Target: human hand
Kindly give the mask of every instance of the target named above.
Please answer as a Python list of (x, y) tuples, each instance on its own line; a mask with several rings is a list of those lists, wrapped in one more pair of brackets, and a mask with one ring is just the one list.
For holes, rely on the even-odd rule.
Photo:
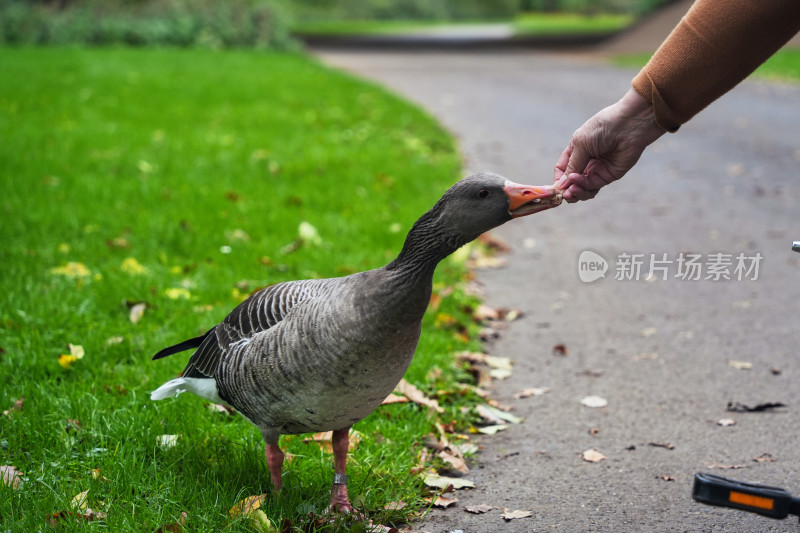
[(570, 203), (594, 198), (602, 187), (622, 177), (635, 165), (645, 148), (666, 132), (657, 125), (651, 105), (634, 89), (630, 89), (618, 102), (600, 111), (580, 127), (573, 135), (569, 144), (560, 157), (554, 169), (555, 186), (563, 191), (563, 199)]

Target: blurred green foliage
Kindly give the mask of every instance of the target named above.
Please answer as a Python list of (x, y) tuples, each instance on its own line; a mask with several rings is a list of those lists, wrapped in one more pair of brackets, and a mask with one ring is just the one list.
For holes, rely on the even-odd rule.
[(130, 0), (62, 0), (55, 2), (36, 0), (8, 0), (0, 3), (0, 43), (36, 45), (46, 44), (135, 45), (158, 45), (209, 48), (213, 49), (242, 47), (289, 49), (295, 45), (288, 31), (288, 15), (284, 7), (272, 0)]

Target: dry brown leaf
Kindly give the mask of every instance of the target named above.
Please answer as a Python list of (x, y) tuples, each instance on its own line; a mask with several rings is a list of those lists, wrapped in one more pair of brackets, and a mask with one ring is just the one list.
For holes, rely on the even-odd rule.
[(487, 423), (493, 425), (503, 424), (507, 422), (509, 423), (516, 424), (521, 423), (523, 419), (504, 411), (487, 405), (476, 405), (476, 411), (481, 418)]
[(593, 436), (599, 434), (601, 428), (593, 427), (589, 429), (588, 433)]
[(767, 462), (774, 462), (775, 460), (771, 454), (767, 453), (764, 453), (758, 456), (754, 457), (753, 456), (753, 461), (760, 463)]
[(670, 475), (660, 475), (662, 476), (657, 476), (657, 479), (660, 479), (664, 481), (675, 481), (675, 477), (674, 477)]
[(658, 447), (665, 448), (671, 450), (675, 448), (674, 444), (668, 443), (649, 442), (648, 445), (652, 447)]
[(19, 488), (22, 482), (22, 473), (13, 466), (9, 465), (0, 465), (0, 479), (5, 485), (15, 489)]
[(606, 459), (607, 458), (596, 449), (590, 449), (581, 453), (581, 459), (587, 462), (596, 463)]
[(495, 309), (488, 306), (484, 304), (480, 304), (477, 309), (473, 313), (473, 319), (477, 322), (482, 322), (488, 320), (496, 320), (500, 318), (499, 312)]
[(456, 356), (458, 360), (465, 361), (476, 364), (485, 364), (486, 362), (487, 354), (478, 352), (463, 351), (457, 353)]
[(457, 471), (463, 474), (467, 474), (469, 470), (465, 460), (462, 458), (443, 450), (444, 451), (439, 452), (438, 456), (452, 467), (452, 469)]
[(474, 514), (482, 514), (488, 512), (495, 508), (491, 506), (486, 504), (478, 504), (480, 505), (469, 506), (464, 509), (467, 512)]
[(403, 500), (399, 500), (397, 501), (387, 503), (389, 504), (384, 505), (383, 509), (388, 510), (401, 510), (407, 506), (406, 502), (402, 501)]
[(144, 313), (147, 306), (145, 302), (140, 302), (131, 306), (129, 312), (129, 319), (131, 323), (135, 324), (139, 322), (143, 316)]
[(403, 379), (402, 378), (394, 390), (407, 397), (411, 401), (418, 404), (432, 408), (442, 414), (445, 410), (439, 406), (437, 401), (426, 397), (417, 387)]
[(551, 390), (548, 388), (527, 388), (523, 389), (520, 389), (512, 396), (517, 399), (522, 399), (545, 394)]
[(410, 400), (404, 396), (397, 395), (393, 394), (389, 394), (383, 401), (381, 405), (386, 405), (398, 403), (406, 403)]
[(442, 496), (434, 496), (430, 497), (422, 498), (435, 507), (440, 508), (446, 508), (451, 506), (458, 502), (458, 498), (454, 497), (450, 498), (446, 498)]
[(490, 256), (482, 252), (477, 248), (472, 251), (466, 263), (467, 268), (472, 269), (499, 268), (507, 266), (507, 260), (503, 258)]
[(501, 516), (504, 520), (509, 521), (515, 519), (527, 518), (533, 516), (531, 511), (518, 510), (510, 511), (506, 508)]
[(87, 508), (85, 512), (69, 511), (62, 511), (54, 513), (47, 517), (46, 521), (52, 528), (58, 528), (65, 520), (72, 519), (79, 521), (84, 521), (88, 522), (96, 520), (104, 520), (106, 517), (106, 513), (95, 511)]
[(569, 351), (565, 344), (561, 343), (554, 345), (552, 349), (553, 353), (554, 354), (560, 356), (567, 356), (569, 353)]

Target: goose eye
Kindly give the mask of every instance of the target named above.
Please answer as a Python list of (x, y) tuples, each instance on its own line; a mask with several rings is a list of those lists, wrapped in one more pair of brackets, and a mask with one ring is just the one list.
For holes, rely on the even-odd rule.
[(490, 191), (483, 189), (478, 192), (477, 196), (482, 199), (486, 198), (490, 195)]

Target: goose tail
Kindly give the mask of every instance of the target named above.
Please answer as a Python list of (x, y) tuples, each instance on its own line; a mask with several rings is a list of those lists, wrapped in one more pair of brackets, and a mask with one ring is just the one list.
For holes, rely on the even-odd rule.
[(216, 403), (223, 403), (223, 401), (219, 396), (215, 378), (204, 378), (178, 377), (165, 383), (151, 393), (150, 399), (154, 401), (177, 396), (184, 392), (190, 392), (196, 395)]
[(189, 339), (175, 345), (162, 349), (152, 357), (152, 360), (156, 360), (167, 356), (187, 350), (199, 347), (205, 339), (207, 337), (216, 329), (214, 327), (202, 335), (191, 339)]

